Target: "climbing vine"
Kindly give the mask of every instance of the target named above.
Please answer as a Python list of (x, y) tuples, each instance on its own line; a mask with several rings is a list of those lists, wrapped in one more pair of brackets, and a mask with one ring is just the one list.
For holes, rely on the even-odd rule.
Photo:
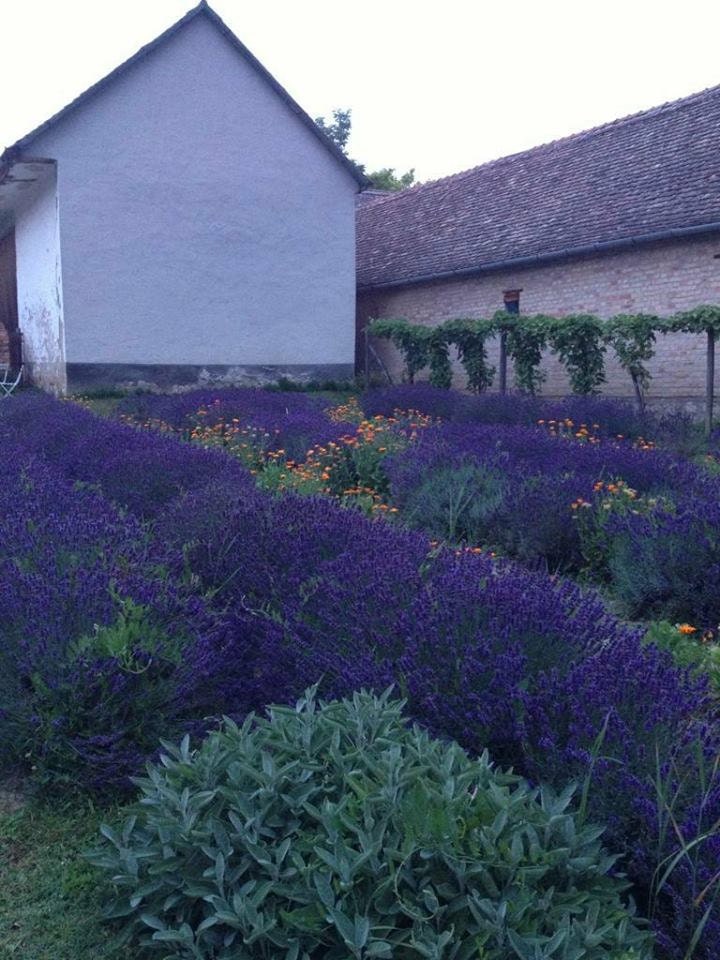
[(513, 360), (516, 386), (521, 390), (533, 394), (539, 391), (545, 379), (541, 366), (543, 350), (549, 347), (565, 365), (573, 393), (585, 395), (597, 393), (605, 380), (604, 358), (606, 346), (610, 343), (621, 366), (630, 375), (639, 409), (644, 412), (646, 393), (652, 378), (647, 364), (653, 358), (657, 331), (665, 333), (677, 331), (705, 334), (707, 342), (706, 391), (706, 431), (712, 430), (713, 420), (715, 345), (720, 333), (720, 305), (702, 305), (666, 319), (649, 314), (619, 314), (606, 321), (594, 315), (582, 314), (557, 317), (542, 315), (512, 315), (500, 310), (492, 320), (457, 318), (431, 327), (412, 324), (405, 320), (379, 319), (369, 322), (368, 331), (371, 335), (391, 340), (404, 359), (406, 379), (412, 383), (421, 370), (430, 367), (430, 383), (448, 389), (452, 383), (452, 365), (449, 349), (454, 344), (467, 378), (467, 389), (478, 394), (493, 385), (496, 370), (488, 361), (488, 340), (500, 333), (505, 337), (507, 353)]
[(650, 384), (651, 376), (646, 364), (653, 356), (657, 330), (661, 328), (662, 322), (658, 316), (646, 314), (633, 315), (621, 314), (613, 317), (606, 324), (606, 335), (623, 369), (627, 371), (631, 378), (639, 411), (645, 413), (645, 394)]
[(449, 352), (449, 342), (444, 325), (432, 328), (425, 328), (430, 372), (429, 380), (432, 385), (439, 388), (449, 389), (452, 384), (452, 367)]
[(441, 325), (448, 342), (454, 344), (457, 349), (459, 359), (465, 371), (467, 379), (467, 389), (475, 393), (482, 393), (491, 386), (496, 371), (494, 367), (488, 363), (487, 340), (495, 334), (495, 326), (491, 321), (459, 318), (447, 321)]
[(405, 366), (405, 372), (408, 382), (414, 383), (416, 374), (428, 365), (430, 357), (430, 347), (428, 334), (431, 328), (410, 324), (407, 320), (397, 319), (374, 319), (369, 322), (367, 330), (370, 335), (390, 340), (401, 353)]
[(706, 337), (706, 394), (705, 431), (708, 436), (712, 432), (713, 424), (715, 366), (715, 344), (720, 332), (720, 306), (714, 305), (700, 305), (690, 310), (679, 313), (667, 320), (664, 326), (665, 332), (676, 332), (704, 333)]
[(541, 370), (542, 352), (547, 345), (549, 333), (553, 322), (552, 318), (541, 315), (515, 317), (515, 322), (507, 327), (507, 351), (513, 362), (516, 386), (522, 391), (533, 394), (538, 392), (546, 378), (546, 373)]
[(577, 314), (554, 319), (549, 326), (549, 344), (564, 365), (569, 377), (573, 394), (588, 395), (597, 393), (605, 380), (604, 365), (605, 326), (602, 320), (594, 315), (584, 314)]

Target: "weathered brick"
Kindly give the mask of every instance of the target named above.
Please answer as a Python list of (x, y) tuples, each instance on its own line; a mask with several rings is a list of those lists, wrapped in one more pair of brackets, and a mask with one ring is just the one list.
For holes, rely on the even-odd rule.
[[(522, 313), (546, 313), (560, 316), (571, 313), (593, 313), (606, 318), (618, 313), (653, 313), (664, 316), (705, 303), (720, 303), (720, 236), (669, 242), (622, 252), (571, 260), (542, 266), (482, 274), (475, 277), (360, 293), (358, 300), (358, 357), (364, 356), (362, 331), (368, 319), (379, 317), (405, 318), (412, 322), (430, 325), (460, 316), (489, 317), (502, 307), (504, 290), (521, 289), (520, 308)], [(702, 397), (705, 390), (705, 342), (702, 336), (675, 334), (658, 337), (655, 356), (649, 365), (653, 377), (648, 398), (656, 401)], [(607, 354), (605, 394), (632, 396), (632, 383), (609, 350)], [(567, 377), (557, 357), (547, 355), (544, 362), (547, 378), (542, 391), (550, 396), (570, 392)], [(395, 377), (400, 377), (401, 363), (397, 352), (386, 343), (375, 344)], [(457, 387), (465, 384), (462, 368), (455, 362)], [(492, 363), (497, 363), (498, 344), (492, 341), (489, 351)]]
[(0, 321), (0, 365), (5, 364), (9, 364), (10, 360), (10, 352), (9, 337), (6, 329), (3, 323)]

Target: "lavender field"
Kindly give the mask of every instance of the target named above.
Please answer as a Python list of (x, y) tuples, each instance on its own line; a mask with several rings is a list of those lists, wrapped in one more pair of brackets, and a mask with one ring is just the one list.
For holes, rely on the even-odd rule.
[[(325, 700), (393, 687), (409, 718), (441, 740), (455, 740), (473, 757), (484, 753), (534, 784), (579, 785), (573, 802), (604, 828), (603, 841), (628, 881), (638, 913), (650, 921), (659, 960), (710, 960), (720, 953), (720, 791), (716, 646), (720, 609), (720, 473), (716, 441), (691, 459), (684, 446), (689, 425), (680, 418), (641, 422), (631, 409), (606, 401), (576, 398), (554, 404), (523, 397), (476, 397), (404, 386), (335, 405), (313, 395), (242, 390), (125, 398), (113, 419), (101, 419), (80, 405), (26, 392), (0, 405), (0, 636), (0, 768), (46, 798), (90, 797), (102, 807), (131, 800), (145, 763), (158, 757), (160, 740), (197, 742), (225, 716), (238, 722), (271, 704), (291, 704), (314, 683)], [(630, 960), (641, 952), (601, 952), (588, 941), (579, 957)], [(510, 945), (490, 958), (522, 956)], [(179, 945), (172, 957), (200, 956)]]

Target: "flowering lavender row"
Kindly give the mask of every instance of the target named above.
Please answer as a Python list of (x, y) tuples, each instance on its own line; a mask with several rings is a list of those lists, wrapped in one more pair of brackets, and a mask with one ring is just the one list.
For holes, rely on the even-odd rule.
[[(191, 642), (211, 620), (196, 597), (187, 595), (162, 572), (170, 562), (166, 552), (150, 540), (137, 518), (121, 513), (94, 490), (75, 486), (21, 444), (2, 437), (3, 464), (0, 482), (0, 513), (3, 531), (0, 546), (0, 766), (29, 759), (41, 782), (55, 787), (64, 784), (100, 791), (127, 789), (128, 780), (172, 724), (177, 643)], [(123, 667), (119, 658), (96, 642), (103, 628), (111, 628), (122, 609), (144, 612), (143, 630), (154, 633), (153, 651), (121, 650), (135, 661)]]
[(275, 418), (280, 418), (289, 413), (308, 414), (321, 413), (324, 405), (320, 396), (309, 394), (273, 391), (251, 388), (205, 388), (174, 394), (142, 394), (128, 397), (122, 400), (117, 409), (118, 414), (129, 416), (136, 420), (159, 419), (179, 429), (195, 418), (199, 409), (208, 410), (212, 418), (221, 415), (228, 419), (236, 417), (245, 420), (252, 418), (269, 423)]
[(346, 423), (333, 423), (324, 413), (325, 404), (319, 396), (243, 388), (229, 388), (218, 390), (197, 390), (175, 395), (145, 395), (127, 398), (118, 406), (118, 414), (138, 422), (159, 421), (189, 435), (195, 426), (212, 426), (222, 421), (226, 425), (237, 423), (261, 433), (258, 439), (266, 451), (284, 450), (291, 459), (302, 460), (310, 447), (336, 442), (344, 435), (354, 431), (353, 425)]
[(684, 436), (691, 431), (692, 421), (689, 416), (678, 412), (665, 415), (655, 415), (650, 412), (641, 417), (635, 408), (627, 402), (611, 398), (591, 396), (569, 396), (559, 400), (517, 393), (472, 395), (433, 387), (427, 384), (403, 385), (367, 391), (362, 398), (363, 409), (368, 416), (379, 414), (390, 415), (394, 409), (411, 409), (455, 423), (535, 425), (539, 420), (571, 420), (575, 423), (597, 424), (598, 434), (610, 437), (631, 437), (644, 436), (666, 441), (671, 447), (682, 446)]
[[(215, 706), (228, 713), (254, 682), (258, 701), (266, 684), (276, 696), (289, 696), (293, 679), (322, 675), (325, 691), (338, 696), (363, 686), (379, 689), (392, 684), (407, 698), (409, 713), (437, 734), (454, 737), (474, 752), (486, 746), (500, 762), (511, 764), (535, 780), (582, 779), (593, 765), (592, 746), (603, 729), (602, 759), (594, 768), (589, 805), (594, 816), (604, 818), (643, 899), (650, 888), (658, 849), (669, 855), (677, 838), (660, 837), (653, 779), (658, 758), (664, 770), (676, 754), (687, 784), (694, 783), (674, 812), (688, 840), (711, 825), (720, 811), (720, 784), (713, 777), (700, 813), (700, 781), (688, 743), (710, 710), (705, 685), (675, 668), (667, 655), (640, 643), (640, 636), (609, 617), (598, 597), (566, 581), (468, 553), (432, 552), (423, 538), (384, 523), (371, 523), (328, 502), (291, 497), (237, 501), (218, 488), (195, 495), (163, 518), (161, 535), (193, 544), (187, 559), (204, 585), (215, 587), (226, 606), (230, 634), (235, 615), (242, 630), (249, 612), (264, 638), (250, 669), (231, 656), (232, 646), (207, 646), (195, 675), (203, 675), (204, 696), (214, 690)], [(658, 928), (669, 957), (682, 957), (695, 919), (687, 904), (693, 879), (683, 863), (663, 893)], [(703, 847), (695, 877), (713, 880), (714, 840)], [(702, 957), (712, 957), (720, 931), (714, 918), (705, 926)], [(711, 768), (717, 743), (713, 733), (704, 733), (707, 762)]]
[[(594, 443), (562, 438), (530, 426), (449, 422), (423, 431), (417, 442), (390, 458), (385, 467), (390, 481), (391, 496), (406, 522), (439, 539), (485, 545), (527, 562), (540, 563), (553, 570), (577, 573), (586, 570), (608, 585), (630, 617), (693, 621), (714, 628), (720, 621), (720, 592), (714, 587), (720, 580), (720, 479), (686, 459), (643, 446), (607, 439)], [(625, 498), (607, 494), (626, 490)]]
[[(56, 780), (73, 755), (77, 779), (94, 788), (113, 787), (151, 747), (147, 739), (182, 725), (201, 733), (222, 712), (237, 717), (270, 701), (290, 700), (319, 676), (328, 695), (393, 684), (407, 699), (410, 714), (439, 735), (453, 737), (475, 752), (488, 747), (496, 759), (534, 779), (561, 784), (592, 772), (591, 814), (609, 823), (609, 841), (621, 852), (643, 910), (649, 909), (653, 874), (660, 859), (678, 849), (675, 831), (659, 834), (654, 772), (677, 770), (685, 785), (673, 810), (678, 830), (690, 841), (720, 817), (720, 783), (710, 775), (704, 793), (694, 765), (704, 756), (710, 766), (718, 750), (705, 683), (677, 669), (668, 654), (640, 643), (639, 635), (608, 615), (598, 596), (560, 579), (466, 552), (434, 550), (424, 534), (365, 518), (326, 499), (269, 496), (252, 486), (240, 465), (220, 455), (107, 421), (47, 398), (27, 396), (0, 407), (0, 442), (5, 450), (1, 521), (19, 542), (2, 554), (2, 627), (8, 634), (0, 741), (13, 743), (20, 733)], [(696, 868), (680, 864), (657, 899), (656, 925), (664, 957), (681, 960), (703, 906), (695, 905), (697, 887), (713, 880), (718, 852), (715, 839), (695, 844)], [(711, 960), (720, 945), (720, 924), (714, 911), (705, 925), (696, 957)], [(122, 470), (124, 452), (131, 465), (118, 483), (112, 468)], [(601, 733), (600, 760), (593, 764), (593, 745)], [(513, 456), (519, 456), (526, 442), (519, 433)], [(629, 460), (641, 481), (644, 462)], [(132, 640), (136, 613), (143, 632)], [(526, 447), (528, 462), (540, 454)]]
[(180, 446), (173, 438), (130, 429), (122, 424), (101, 420), (75, 404), (58, 402), (47, 396), (27, 393), (20, 395), (1, 410), (0, 437), (4, 442), (20, 441), (27, 452), (36, 454), (55, 466), (62, 476), (69, 480), (98, 486), (107, 498), (140, 517), (151, 518), (172, 499), (209, 481), (224, 478), (240, 487), (253, 485), (252, 477), (239, 463), (215, 451)]

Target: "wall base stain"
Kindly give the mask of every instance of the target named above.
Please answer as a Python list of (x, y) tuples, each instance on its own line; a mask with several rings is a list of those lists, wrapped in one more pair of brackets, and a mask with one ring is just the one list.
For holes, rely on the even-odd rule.
[(147, 364), (67, 363), (67, 390), (72, 393), (108, 388), (123, 389), (138, 389), (167, 392), (180, 392), (203, 387), (219, 387), (234, 386), (265, 387), (285, 378), (299, 385), (306, 385), (311, 382), (348, 381), (354, 377), (354, 364), (216, 365)]

